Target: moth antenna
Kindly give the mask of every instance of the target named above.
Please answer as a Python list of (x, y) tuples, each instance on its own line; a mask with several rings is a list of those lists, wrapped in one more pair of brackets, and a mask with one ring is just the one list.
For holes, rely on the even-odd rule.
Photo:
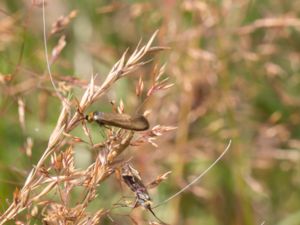
[(229, 140), (229, 142), (227, 146), (220, 156), (205, 170), (199, 175), (191, 182), (184, 187), (180, 190), (165, 200), (159, 203), (155, 206), (152, 209), (157, 208), (169, 201), (176, 197), (189, 188), (198, 181), (218, 163), (227, 152), (229, 149), (231, 145), (232, 140)]
[(167, 224), (157, 217), (153, 210), (152, 209), (150, 205), (146, 205), (148, 206), (146, 207), (157, 220), (161, 223), (165, 225), (169, 225)]

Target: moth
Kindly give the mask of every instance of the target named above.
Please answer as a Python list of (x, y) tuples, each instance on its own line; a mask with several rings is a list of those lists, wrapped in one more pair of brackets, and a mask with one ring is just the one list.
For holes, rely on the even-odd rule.
[(147, 119), (142, 115), (131, 116), (127, 114), (107, 113), (105, 113), (96, 111), (88, 114), (85, 118), (88, 122), (91, 122), (95, 121), (96, 122), (100, 125), (106, 125), (113, 126), (125, 129), (137, 131), (143, 131), (148, 129), (149, 127), (149, 123)]
[(155, 214), (151, 207), (152, 203), (152, 201), (148, 193), (147, 189), (143, 183), (141, 178), (137, 170), (136, 170), (131, 166), (129, 164), (125, 164), (122, 169), (121, 174), (122, 178), (126, 185), (130, 188), (132, 192), (134, 192), (136, 197), (136, 201), (134, 207), (135, 208), (139, 206), (141, 206), (150, 211), (155, 218), (160, 222), (163, 224), (166, 224), (158, 218)]

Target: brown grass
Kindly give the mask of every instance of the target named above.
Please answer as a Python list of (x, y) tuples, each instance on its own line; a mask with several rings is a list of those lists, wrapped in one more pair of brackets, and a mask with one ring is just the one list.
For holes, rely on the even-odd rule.
[[(82, 170), (74, 168), (74, 145), (83, 141), (69, 134), (78, 126), (83, 126), (85, 133), (91, 140), (89, 132), (82, 120), (86, 110), (116, 82), (147, 63), (143, 59), (147, 54), (164, 49), (161, 47), (153, 47), (152, 45), (157, 32), (155, 32), (148, 42), (143, 46), (138, 46), (132, 54), (128, 56), (127, 51), (122, 55), (119, 61), (115, 64), (100, 87), (95, 85), (93, 75), (81, 99), (76, 107), (68, 100), (62, 101), (62, 109), (55, 128), (49, 138), (48, 145), (37, 164), (28, 175), (22, 188), (14, 192), (13, 202), (8, 208), (0, 217), (0, 224), (16, 218), (16, 216), (25, 210), (34, 211), (36, 206), (41, 206), (44, 208), (43, 213), (43, 221), (49, 224), (98, 224), (100, 219), (109, 214), (111, 208), (100, 209), (94, 213), (90, 213), (86, 210), (89, 205), (97, 196), (96, 188), (106, 179), (115, 172), (115, 169), (120, 167), (124, 161), (117, 157), (129, 146), (134, 135), (133, 131), (114, 129), (109, 132), (105, 142), (96, 144), (90, 143), (90, 147), (97, 150), (97, 155), (94, 162), (89, 165), (87, 169)], [(154, 126), (153, 129), (142, 134), (135, 141), (135, 145), (139, 145), (144, 142), (148, 141), (152, 143), (154, 137), (161, 135), (165, 131), (174, 129), (172, 127)], [(69, 206), (70, 194), (75, 187), (83, 187), (84, 198), (75, 206)], [(162, 68), (156, 77), (152, 87), (148, 90), (148, 96), (152, 95), (155, 91), (169, 88), (170, 84), (166, 84), (165, 80), (161, 82), (159, 79), (163, 72)], [(59, 194), (59, 201), (53, 201), (43, 197), (55, 190)], [(69, 138), (73, 139), (72, 144), (68, 144)], [(32, 211), (31, 216), (35, 215)], [(30, 222), (30, 213), (28, 220)], [(139, 84), (141, 87), (141, 80)]]

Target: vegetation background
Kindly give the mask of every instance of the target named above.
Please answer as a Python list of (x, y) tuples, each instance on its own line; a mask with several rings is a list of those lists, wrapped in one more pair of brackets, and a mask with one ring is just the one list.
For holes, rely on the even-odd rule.
[[(300, 1), (268, 0), (261, 1), (249, 0), (236, 0), (178, 1), (172, 0), (156, 1), (65, 1), (53, 0), (46, 3), (47, 34), (51, 29), (51, 25), (62, 15), (67, 16), (74, 9), (77, 13), (65, 29), (66, 45), (53, 66), (52, 71), (60, 90), (79, 97), (92, 74), (98, 74), (96, 83), (100, 84), (113, 65), (127, 48), (133, 50), (142, 37), (144, 43), (159, 28), (156, 44), (171, 48), (156, 55), (152, 63), (167, 64), (165, 73), (175, 85), (171, 88), (156, 95), (144, 108), (153, 110), (149, 117), (150, 124), (161, 124), (179, 128), (158, 139), (156, 148), (148, 144), (130, 150), (130, 155), (145, 181), (153, 180), (157, 176), (171, 170), (172, 174), (157, 188), (149, 192), (155, 203), (159, 203), (183, 187), (208, 167), (222, 153), (230, 138), (233, 142), (228, 153), (202, 180), (178, 197), (155, 209), (157, 216), (169, 224), (240, 225), (264, 224), (289, 225), (300, 225), (300, 139), (300, 94)], [(16, 187), (21, 188), (29, 171), (42, 155), (60, 112), (61, 105), (59, 99), (53, 95), (53, 90), (47, 74), (44, 53), (42, 10), (39, 1), (1, 0), (0, 5), (0, 81), (1, 85), (0, 108), (0, 199), (2, 212), (7, 208)], [(110, 100), (124, 101), (125, 113), (134, 114), (138, 105), (143, 101), (135, 96), (135, 86), (141, 74), (144, 78), (145, 86), (151, 82), (150, 69), (146, 66), (127, 78), (118, 81), (104, 97), (89, 110), (111, 111)], [(99, 187), (99, 196), (90, 207), (92, 211), (116, 202), (121, 197), (119, 183), (110, 178)], [(83, 146), (75, 148), (75, 163), (78, 168), (87, 166), (92, 159), (92, 152)], [(146, 221), (153, 216), (139, 208), (130, 212), (137, 221)], [(56, 46), (61, 34), (48, 35), (47, 46), (51, 49)], [(121, 224), (131, 224), (130, 219), (122, 217)], [(39, 223), (38, 217), (30, 224)], [(108, 219), (101, 224), (112, 224)], [(74, 133), (79, 136), (83, 132), (79, 130)], [(96, 133), (100, 129), (94, 127)]]

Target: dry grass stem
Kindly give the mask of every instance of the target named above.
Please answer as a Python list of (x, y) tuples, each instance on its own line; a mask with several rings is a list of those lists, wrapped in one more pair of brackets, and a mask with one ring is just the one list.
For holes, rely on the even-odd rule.
[[(151, 47), (157, 32), (156, 31), (146, 45), (138, 48), (129, 56), (127, 50), (113, 67), (100, 87), (96, 87), (93, 75), (79, 103), (73, 114), (71, 108), (71, 103), (66, 100), (62, 101), (62, 109), (55, 128), (49, 138), (48, 145), (37, 164), (28, 175), (23, 187), (15, 192), (13, 203), (7, 209), (0, 217), (0, 225), (8, 221), (14, 219), (17, 215), (25, 210), (31, 209), (45, 201), (43, 199), (47, 194), (55, 192), (59, 194), (62, 203), (53, 203), (49, 202), (44, 206), (43, 215), (44, 221), (48, 224), (67, 224), (70, 222), (73, 224), (98, 224), (100, 219), (108, 213), (110, 209), (100, 209), (97, 213), (91, 214), (86, 211), (88, 205), (96, 196), (96, 187), (114, 172), (115, 168), (121, 165), (122, 161), (118, 161), (117, 157), (129, 146), (134, 135), (134, 131), (113, 131), (107, 141), (94, 146), (94, 149), (98, 149), (98, 154), (95, 161), (85, 170), (78, 170), (74, 168), (74, 154), (72, 145), (66, 146), (68, 138), (79, 141), (70, 134), (73, 129), (82, 123), (80, 122), (86, 109), (101, 96), (119, 79), (138, 69), (146, 63), (143, 59), (148, 53), (164, 49), (159, 47)], [(80, 186), (85, 187), (86, 193), (81, 204), (74, 207), (67, 207), (67, 200), (71, 190), (76, 186)], [(164, 130), (169, 130), (156, 127), (151, 135), (158, 136)], [(121, 101), (118, 111), (120, 112), (124, 111), (124, 105)], [(85, 134), (89, 136), (88, 130), (85, 126)], [(56, 51), (59, 52), (62, 48), (58, 46)], [(21, 112), (21, 124), (23, 124), (22, 111)], [(143, 136), (147, 139), (147, 134)]]

